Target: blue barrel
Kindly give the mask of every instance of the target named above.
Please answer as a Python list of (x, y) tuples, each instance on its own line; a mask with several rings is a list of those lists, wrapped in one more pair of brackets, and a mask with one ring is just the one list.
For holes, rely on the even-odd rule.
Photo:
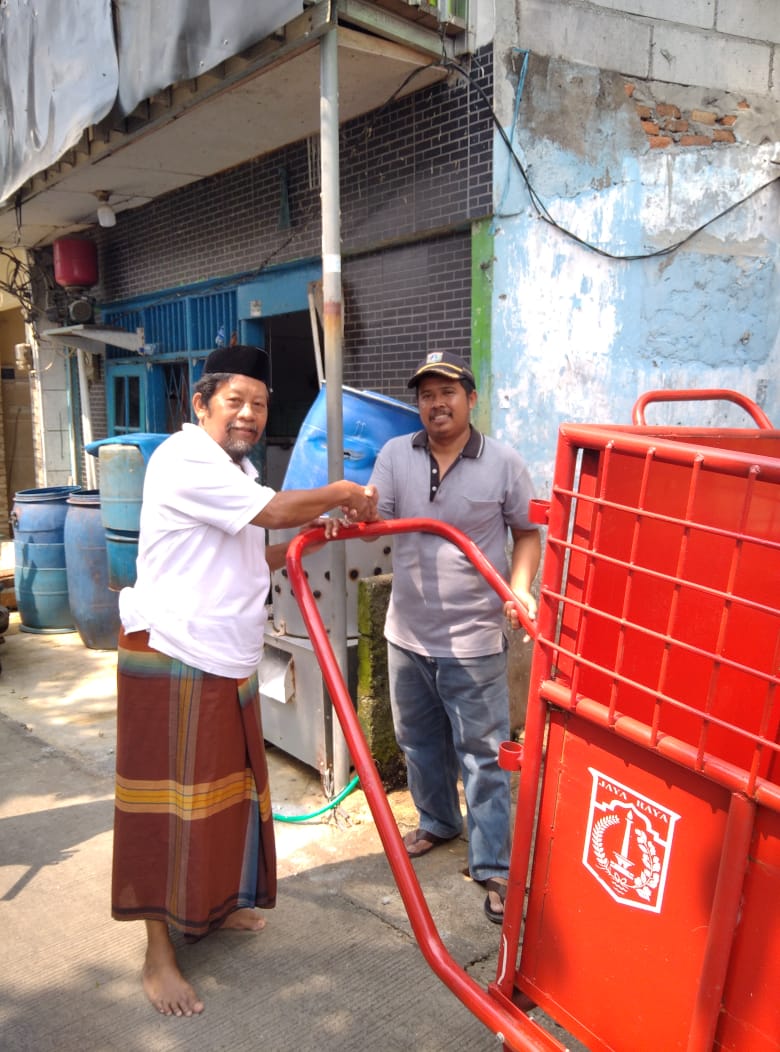
[(105, 527), (109, 586), (113, 591), (118, 592), (124, 587), (134, 585), (137, 576), (136, 565), (138, 550), (139, 532), (115, 530)]
[(14, 535), (15, 566), (14, 571), (15, 591), (21, 631), (36, 633), (72, 632), (75, 627), (70, 607), (66, 571), (64, 533), (68, 497), (79, 490), (79, 486), (58, 486), (24, 490), (15, 493), (11, 519)]
[[(342, 392), (344, 478), (362, 484), (368, 481), (378, 453), (387, 440), (395, 436), (420, 430), (421, 424), (417, 408), (375, 392), (355, 390), (344, 386)], [(324, 385), (304, 420), (295, 443), (282, 486), (283, 490), (319, 487), (328, 483), (326, 387)]]
[(85, 490), (71, 494), (67, 499), (67, 511), (64, 528), (64, 539), (67, 581), (70, 606), (75, 626), (84, 644), (90, 649), (105, 650), (116, 649), (120, 624), (117, 592), (109, 589), (107, 550), (105, 532), (101, 519), (100, 493), (96, 490)]
[(105, 531), (108, 565), (108, 582), (111, 589), (117, 591), (126, 586), (132, 586), (136, 579), (136, 563), (144, 478), (148, 459), (157, 447), (169, 436), (163, 433), (134, 433), (99, 440), (88, 445), (86, 450), (99, 458), (101, 519)]

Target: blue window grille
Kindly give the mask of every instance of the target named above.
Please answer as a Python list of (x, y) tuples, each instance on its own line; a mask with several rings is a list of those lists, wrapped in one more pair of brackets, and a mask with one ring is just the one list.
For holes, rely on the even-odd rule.
[(190, 302), (190, 320), (192, 347), (213, 348), (220, 338), (227, 345), (233, 332), (238, 332), (236, 289), (193, 298)]
[[(174, 354), (191, 351), (207, 351), (217, 346), (220, 339), (229, 344), (231, 334), (238, 331), (237, 293), (235, 287), (224, 291), (188, 295), (165, 301), (143, 304), (129, 308), (104, 309), (101, 316), (106, 323), (130, 331), (143, 330), (145, 344), (154, 355)], [(126, 357), (127, 352), (117, 348), (109, 348), (109, 358)]]
[(143, 361), (134, 353), (130, 362), (126, 349), (107, 347), (107, 409), (109, 430), (115, 434), (148, 430), (174, 432), (190, 417), (190, 394), (208, 352), (220, 343), (229, 344), (232, 334), (239, 331), (237, 290), (235, 286), (225, 289), (202, 288), (180, 293), (160, 294), (132, 304), (105, 308), (101, 311), (104, 323), (131, 331), (143, 331)]

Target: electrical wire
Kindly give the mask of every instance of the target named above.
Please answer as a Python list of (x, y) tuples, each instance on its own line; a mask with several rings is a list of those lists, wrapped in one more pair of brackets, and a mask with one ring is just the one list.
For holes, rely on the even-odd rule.
[(32, 309), (32, 302), (31, 287), (32, 277), (30, 267), (24, 263), (11, 251), (0, 247), (0, 260), (6, 260), (6, 278), (0, 278), (0, 290), (4, 291), (18, 299), (24, 310), (29, 313)]
[[(535, 211), (540, 219), (583, 248), (605, 258), (617, 261), (637, 261), (667, 256), (678, 250), (711, 225), (731, 212), (774, 183), (780, 181), (780, 177), (775, 177), (762, 184), (698, 226), (676, 242), (648, 252), (623, 254), (612, 252), (581, 237), (561, 224), (554, 218), (537, 192), (509, 137), (498, 119), (486, 90), (467, 68), (445, 56), (442, 44), (442, 57), (412, 70), (379, 108), (370, 115), (365, 134), (369, 136), (376, 119), (391, 105), (414, 78), (433, 68), (449, 70), (462, 78), (477, 91), (487, 108), (493, 123), (506, 146), (510, 158), (517, 167)], [(209, 285), (209, 291), (247, 283), (258, 278), (275, 257), (306, 230), (312, 218), (317, 199), (313, 197), (295, 228), (266, 257), (259, 265), (248, 271)], [(146, 304), (155, 306), (178, 300), (189, 293), (180, 291), (167, 293)], [(29, 315), (35, 310), (31, 297), (26, 296), (23, 305)], [(510, 218), (522, 213), (504, 213), (500, 209), (494, 215), (495, 219)], [(526, 57), (521, 77), (524, 83), (528, 54), (518, 49)], [(0, 282), (0, 288), (6, 287), (21, 299), (17, 290)], [(513, 132), (518, 110), (516, 98)], [(0, 253), (7, 255), (4, 249)]]
[(356, 775), (344, 789), (326, 805), (318, 810), (306, 815), (284, 815), (277, 813), (272, 813), (272, 819), (285, 823), (302, 823), (318, 817), (330, 810), (334, 809), (348, 795), (356, 788), (359, 783), (359, 776)]
[(48, 289), (53, 287), (46, 270), (37, 263), (25, 263), (11, 250), (0, 247), (0, 262), (5, 261), (5, 276), (0, 278), (0, 290), (8, 293), (19, 301), (24, 320), (30, 325), (35, 339), (39, 338), (36, 321), (37, 317), (45, 313), (35, 302), (33, 287), (36, 280)]
[[(666, 256), (676, 251), (708, 227), (731, 212), (774, 183), (780, 181), (780, 176), (770, 179), (704, 222), (677, 241), (659, 249), (644, 253), (619, 254), (608, 251), (579, 236), (556, 221), (536, 191), (523, 164), (515, 152), (513, 144), (500, 123), (485, 90), (479, 82), (473, 78), (468, 70), (451, 60), (437, 64), (452, 70), (467, 80), (480, 95), (487, 106), (493, 123), (497, 129), (521, 175), (536, 213), (542, 220), (579, 245), (603, 257), (619, 261), (636, 261)], [(496, 213), (495, 218), (510, 218), (511, 214)]]
[[(552, 215), (534, 187), (522, 162), (515, 151), (513, 143), (498, 119), (486, 90), (468, 69), (451, 59), (443, 58), (411, 71), (388, 99), (374, 114), (378, 116), (393, 102), (413, 78), (432, 68), (441, 68), (449, 70), (466, 80), (478, 93), (487, 107), (492, 121), (504, 143), (522, 178), (531, 202), (538, 217), (562, 234), (582, 247), (603, 257), (617, 261), (637, 261), (667, 256), (675, 252), (711, 225), (731, 212), (774, 183), (780, 181), (780, 177), (775, 177), (762, 184), (698, 226), (679, 240), (661, 248), (642, 253), (613, 253), (581, 237), (558, 222)], [(494, 215), (495, 219), (511, 218), (522, 213), (504, 213), (499, 210)], [(515, 114), (513, 121), (513, 132), (518, 108), (516, 99)], [(525, 79), (525, 68), (521, 73), (521, 84)]]

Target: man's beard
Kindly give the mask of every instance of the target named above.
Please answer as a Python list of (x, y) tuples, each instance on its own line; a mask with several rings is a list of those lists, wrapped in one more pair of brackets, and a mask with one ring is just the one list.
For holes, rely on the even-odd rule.
[(244, 457), (248, 455), (258, 440), (252, 441), (248, 441), (233, 436), (230, 430), (228, 430), (227, 441), (225, 450), (234, 462), (239, 463)]

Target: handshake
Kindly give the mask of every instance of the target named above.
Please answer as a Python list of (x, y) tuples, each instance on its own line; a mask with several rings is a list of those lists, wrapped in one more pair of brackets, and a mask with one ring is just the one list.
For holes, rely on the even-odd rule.
[(348, 487), (347, 496), (341, 503), (342, 516), (347, 523), (364, 522), (372, 522), (378, 519), (377, 505), (378, 501), (378, 491), (374, 485), (362, 486), (358, 484), (345, 481), (344, 485)]

